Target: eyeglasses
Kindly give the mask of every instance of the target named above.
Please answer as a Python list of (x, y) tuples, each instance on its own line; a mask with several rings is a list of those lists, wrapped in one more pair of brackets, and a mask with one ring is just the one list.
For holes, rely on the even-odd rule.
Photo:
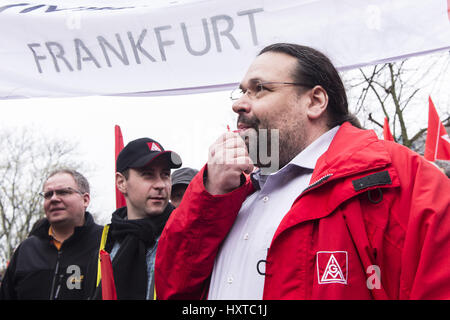
[(70, 187), (66, 187), (66, 188), (57, 189), (44, 192), (40, 192), (39, 195), (43, 197), (46, 200), (48, 200), (52, 198), (54, 194), (59, 197), (64, 197), (70, 195), (74, 193), (79, 193), (80, 195), (84, 195), (83, 194), (81, 191), (74, 189)]
[(262, 95), (264, 91), (271, 91), (273, 90), (265, 86), (268, 85), (276, 84), (285, 85), (293, 85), (298, 86), (311, 87), (312, 86), (301, 83), (293, 82), (276, 82), (272, 81), (268, 82), (263, 82), (258, 80), (250, 81), (248, 88), (246, 89), (239, 87), (235, 89), (231, 92), (230, 99), (234, 101), (240, 99), (244, 94), (251, 98), (257, 98)]

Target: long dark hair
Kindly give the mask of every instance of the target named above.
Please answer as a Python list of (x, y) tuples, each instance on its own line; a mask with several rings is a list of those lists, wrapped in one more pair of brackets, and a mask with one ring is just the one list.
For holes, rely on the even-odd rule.
[(329, 100), (327, 111), (329, 119), (327, 124), (329, 128), (339, 125), (347, 121), (351, 122), (355, 127), (361, 127), (357, 118), (348, 111), (348, 105), (346, 92), (342, 81), (337, 70), (327, 56), (313, 48), (296, 44), (284, 43), (275, 43), (264, 48), (258, 55), (268, 52), (273, 52), (284, 53), (297, 58), (297, 68), (293, 72), (294, 81), (305, 84), (311, 87), (319, 85), (327, 92)]

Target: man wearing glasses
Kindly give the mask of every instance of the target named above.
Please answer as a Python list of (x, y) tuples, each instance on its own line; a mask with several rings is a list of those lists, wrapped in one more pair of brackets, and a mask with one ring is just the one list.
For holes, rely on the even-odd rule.
[[(345, 89), (337, 71), (327, 57), (312, 48), (293, 44), (281, 43), (265, 47), (250, 66), (239, 87), (232, 95), (234, 112), (238, 115), (236, 132), (226, 132), (210, 147), (208, 162), (191, 183), (182, 201), (163, 231), (156, 256), (156, 289), (159, 299), (407, 299), (450, 299), (450, 216), (449, 207), (450, 181), (434, 166), (412, 151), (395, 143), (378, 139), (373, 131), (359, 129), (357, 120), (349, 113)], [(265, 146), (276, 153), (270, 155), (278, 164), (274, 167), (263, 159), (260, 149)]]
[(97, 266), (94, 262), (101, 236), (102, 227), (95, 223), (91, 214), (86, 210), (90, 202), (90, 190), (88, 180), (77, 171), (68, 169), (61, 169), (53, 172), (49, 175), (43, 186), (43, 190), (40, 194), (43, 198), (46, 217), (17, 248), (10, 262), (1, 286), (1, 299), (88, 299), (97, 275)]

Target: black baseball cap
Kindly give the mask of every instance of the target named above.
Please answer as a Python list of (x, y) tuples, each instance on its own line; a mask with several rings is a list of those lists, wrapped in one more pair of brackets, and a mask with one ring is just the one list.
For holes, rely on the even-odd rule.
[(172, 182), (172, 186), (175, 185), (180, 184), (184, 184), (188, 185), (194, 177), (199, 171), (198, 170), (187, 167), (176, 170), (172, 173), (171, 178)]
[(149, 138), (142, 138), (131, 141), (127, 144), (118, 155), (116, 162), (116, 171), (121, 173), (130, 168), (140, 168), (145, 166), (152, 162), (154, 159), (164, 157), (167, 161), (170, 168), (178, 168), (182, 166), (182, 161), (179, 155), (173, 151), (165, 150), (164, 149), (161, 144), (154, 140)]

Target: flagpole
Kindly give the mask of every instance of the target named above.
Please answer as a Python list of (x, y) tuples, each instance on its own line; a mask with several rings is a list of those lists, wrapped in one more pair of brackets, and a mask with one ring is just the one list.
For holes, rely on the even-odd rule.
[(436, 142), (435, 151), (433, 162), (434, 161), (437, 159), (438, 147), (439, 147), (440, 131), (441, 127), (439, 121), (438, 122), (438, 130), (436, 138)]
[[(124, 147), (123, 138), (120, 126), (115, 124), (115, 163), (120, 152)], [(116, 196), (116, 209), (117, 209), (126, 205), (126, 201), (124, 195), (118, 190), (117, 186), (115, 186)], [(117, 168), (115, 167), (115, 174)]]

